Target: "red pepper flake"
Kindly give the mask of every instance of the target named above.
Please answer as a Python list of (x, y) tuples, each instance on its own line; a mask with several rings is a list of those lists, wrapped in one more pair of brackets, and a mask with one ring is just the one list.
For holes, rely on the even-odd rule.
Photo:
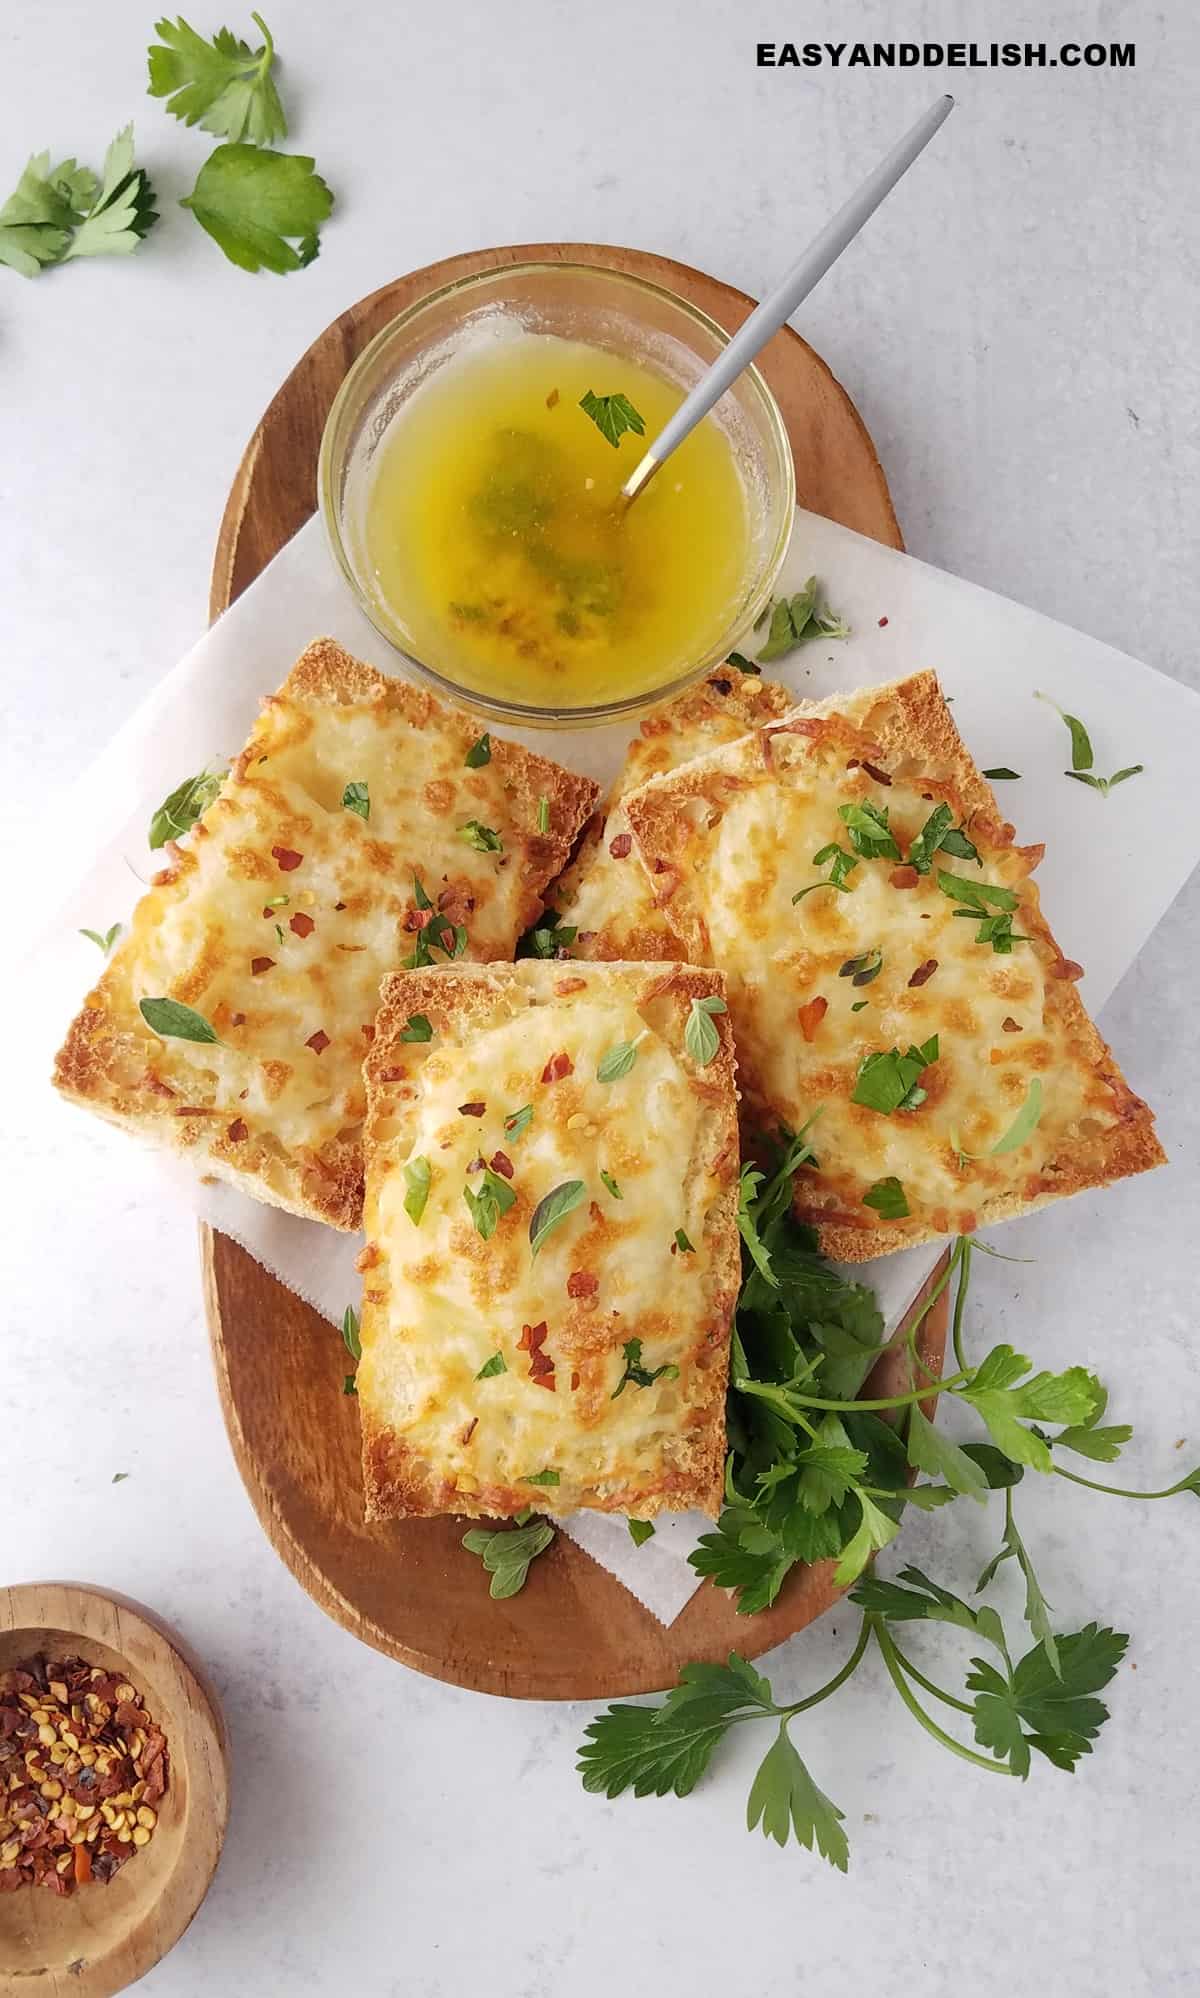
[(572, 1390), (577, 1390), (580, 1384), (580, 1375), (578, 1370), (573, 1370), (571, 1376), (571, 1386)]
[(402, 1080), (406, 1071), (400, 1066), (390, 1066), (379, 1071), (378, 1080), (383, 1083), (392, 1083)]
[(276, 860), (280, 871), (292, 871), (301, 864), (304, 855), (294, 850), (280, 846), (276, 846), (271, 849), (272, 855)]
[(372, 1043), (374, 1039), (376, 1030), (373, 1023), (364, 1023), (360, 1029), (361, 1032), (368, 1044)]
[(315, 928), (315, 924), (312, 918), (303, 912), (298, 912), (289, 918), (289, 927), (293, 933), (300, 937), (305, 938), (312, 934)]
[(917, 869), (906, 864), (895, 867), (891, 872), (889, 878), (891, 885), (898, 889), (909, 889), (916, 886), (921, 878)]
[(319, 1056), (330, 1043), (330, 1038), (323, 1029), (318, 1029), (304, 1044)]
[(548, 1330), (547, 1321), (541, 1321), (537, 1326), (523, 1325), (521, 1338), (518, 1342), (518, 1349), (530, 1353), (530, 1379), (536, 1384), (555, 1392), (556, 1385), (554, 1377), (555, 1364), (552, 1357), (545, 1353), (543, 1349)]
[(891, 787), (892, 779), (890, 775), (872, 763), (864, 759), (861, 765), (863, 769), (873, 780), (886, 787)]
[(1011, 1016), (1006, 1016), (1002, 1024), (1002, 1031), (1009, 1033), (1018, 1033), (1023, 1031), (1022, 1025)]
[(245, 1024), (246, 1016), (243, 1012), (236, 1012), (231, 1015), (229, 1024), (234, 1027), (239, 1027)]
[(338, 901), (333, 905), (336, 912), (344, 911), (347, 905), (344, 901)]
[(595, 1274), (585, 1271), (572, 1271), (567, 1280), (567, 1294), (572, 1298), (581, 1298), (595, 1295), (598, 1290), (598, 1278)]
[(542, 1071), (541, 1080), (542, 1084), (550, 1084), (573, 1074), (573, 1063), (567, 1052), (559, 1052), (552, 1056)]
[(275, 961), (268, 956), (254, 957), (251, 961), (251, 970), (253, 975), (259, 976), (275, 966)]
[(628, 856), (632, 849), (632, 836), (628, 833), (623, 833), (614, 837), (609, 845), (609, 851), (611, 856), (616, 859), (622, 859)]
[(227, 1137), (234, 1142), (242, 1142), (248, 1138), (248, 1128), (244, 1120), (239, 1117), (228, 1126)]
[(473, 1101), (458, 1106), (458, 1115), (481, 1118), (486, 1112), (486, 1103), (482, 1101)]
[(656, 874), (661, 874), (668, 871), (668, 863), (660, 858), (655, 858), (652, 864), (652, 872)]
[(938, 966), (938, 960), (932, 958), (923, 962), (913, 973), (908, 981), (909, 987), (920, 987), (927, 983), (937, 970)]
[(798, 1018), (805, 1040), (810, 1043), (814, 1040), (818, 1028), (828, 1009), (828, 1000), (822, 996), (817, 996), (807, 1002), (798, 1009)]
[(879, 628), (885, 628), (889, 625), (889, 620), (887, 616), (883, 616), (878, 619), (878, 624)]
[(489, 1163), (491, 1171), (509, 1180), (513, 1179), (514, 1171), (512, 1160), (501, 1150), (497, 1150), (493, 1155)]

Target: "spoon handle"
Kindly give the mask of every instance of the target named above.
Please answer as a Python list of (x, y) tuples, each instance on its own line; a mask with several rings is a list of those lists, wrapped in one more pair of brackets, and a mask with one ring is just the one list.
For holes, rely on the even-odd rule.
[(947, 94), (936, 101), (887, 154), (816, 237), (777, 287), (759, 304), (651, 444), (622, 489), (623, 496), (630, 501), (658, 467), (702, 419), (819, 282), (936, 133), (952, 109), (955, 100)]

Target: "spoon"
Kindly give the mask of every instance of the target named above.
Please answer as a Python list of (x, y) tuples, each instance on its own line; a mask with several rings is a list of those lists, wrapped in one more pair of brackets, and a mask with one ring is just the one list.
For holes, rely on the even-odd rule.
[(776, 287), (756, 308), (647, 449), (620, 491), (627, 505), (642, 491), (659, 467), (709, 411), (814, 288), (927, 145), (953, 108), (954, 98), (947, 94), (936, 100), (865, 179)]

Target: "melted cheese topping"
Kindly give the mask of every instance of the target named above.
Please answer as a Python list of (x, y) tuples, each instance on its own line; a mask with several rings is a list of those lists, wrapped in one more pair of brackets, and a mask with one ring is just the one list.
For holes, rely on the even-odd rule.
[[(656, 1511), (683, 1470), (695, 1408), (713, 1399), (711, 1368), (725, 1365), (728, 1309), (713, 1308), (712, 1205), (737, 1176), (735, 1143), (719, 1171), (706, 1157), (712, 1130), (712, 1084), (618, 992), (598, 993), (589, 991), (502, 1019), (463, 1040), (437, 1034), (428, 1051), (403, 1049), (395, 1111), (382, 1121), (383, 1145), (372, 1145), (367, 1206), (366, 1287), (358, 1387), (365, 1420), (397, 1436), (444, 1484), (439, 1510), (453, 1510), (455, 1494), (481, 1510), (512, 1511), (527, 1503), (556, 1512), (584, 1502)], [(472, 1164), (500, 1152), (511, 1167), (515, 1202), (486, 1241), (477, 1232), (462, 1189), (482, 1184)], [(585, 1197), (532, 1255), (528, 1228), (535, 1206), (553, 1187), (581, 1179)], [(432, 1176), (427, 1206), (416, 1224), (405, 1209), (407, 1162), (428, 1159)], [(596, 1068), (607, 1051), (627, 1040), (638, 1044), (633, 1070), (609, 1084), (597, 1081)], [(621, 1384), (632, 1339), (640, 1340), (642, 1369), (678, 1368), (649, 1385)], [(522, 1136), (506, 1137), (503, 1119), (530, 1104), (534, 1117)], [(480, 1380), (480, 1369), (498, 1352), (506, 1370)], [(542, 1078), (566, 1056), (573, 1070), (551, 1082)], [(559, 1474), (553, 1487), (526, 1482), (545, 1469)], [(674, 1239), (680, 1227), (695, 1248), (683, 1252)], [(462, 1104), (483, 1105), (483, 1115), (462, 1114)], [(731, 1086), (724, 1107), (733, 1135)], [(552, 1386), (538, 1382), (549, 1358)]]
[[(558, 768), (507, 743), (493, 742), (491, 762), (472, 770), (463, 759), (480, 731), (472, 718), (423, 701), (425, 728), (399, 706), (297, 699), (284, 692), (272, 698), (218, 797), (135, 913), (130, 930), (87, 1003), (111, 1031), (102, 1086), (88, 1088), (113, 1115), (173, 1119), (173, 1139), (206, 1151), (236, 1176), (250, 1172), (286, 1205), (312, 1208), (350, 1225), (356, 1217), (361, 1170), (354, 1160), (365, 1103), (361, 1065), (373, 1031), (380, 980), (413, 953), (419, 929), (438, 911), (465, 933), (460, 954), (475, 961), (510, 957), (520, 931), (540, 905), (539, 890), (568, 849), (586, 804), (571, 817), (558, 796)], [(157, 1036), (142, 1022), (138, 1001), (167, 995), (204, 1016), (219, 1037), (218, 1045)], [(472, 820), (499, 836), (501, 851), (476, 850), (461, 830)], [(537, 832), (538, 790), (553, 796), (552, 837)], [(367, 785), (368, 818), (342, 805), (349, 784)]]
[[(846, 744), (775, 734), (766, 748), (758, 736), (640, 793), (631, 806), (645, 860), (666, 867), (670, 914), (704, 960), (726, 971), (743, 1091), (755, 1122), (797, 1129), (819, 1111), (812, 1137), (821, 1165), (799, 1181), (800, 1201), (816, 1215), (859, 1228), (907, 1226), (914, 1234), (971, 1227), (979, 1206), (1006, 1192), (1032, 1197), (1052, 1189), (1057, 1158), (1120, 1121), (1111, 1087), (1082, 1056), (1053, 993), (1056, 960), (1019, 849), (978, 845), (983, 866), (939, 852), (929, 873), (898, 886), (895, 860), (859, 858), (844, 894), (823, 887), (794, 905), (795, 893), (830, 872), (812, 859), (829, 842), (852, 848), (837, 805), (854, 802), (885, 808), (903, 855), (948, 787), (899, 777), (887, 788), (848, 762)], [(940, 1057), (919, 1078), (927, 1098), (912, 1110), (886, 1114), (851, 1101), (863, 1059), (874, 1053), (921, 1043), (936, 1033)], [(1013, 930), (1034, 936), (997, 955), (937, 885), (938, 870), (1016, 890)], [(999, 1156), (965, 1160), (961, 1152), (985, 1154), (1011, 1126), (1035, 1076), (1043, 1079), (1044, 1111), (1027, 1143)], [(862, 1201), (876, 1181), (895, 1175), (903, 1184), (911, 1219), (883, 1222)], [(843, 966), (874, 951), (883, 954), (879, 976), (857, 988)]]

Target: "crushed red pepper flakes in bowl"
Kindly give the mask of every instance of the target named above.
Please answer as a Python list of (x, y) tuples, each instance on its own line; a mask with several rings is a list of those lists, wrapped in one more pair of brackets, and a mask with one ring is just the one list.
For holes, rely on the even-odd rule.
[(152, 1837), (158, 1821), (156, 1807), (169, 1786), (169, 1755), (166, 1736), (153, 1720), (137, 1690), (121, 1676), (73, 1656), (57, 1663), (38, 1655), (20, 1666), (0, 1672), (0, 1891), (38, 1884), (63, 1897), (91, 1881), (106, 1883)]

